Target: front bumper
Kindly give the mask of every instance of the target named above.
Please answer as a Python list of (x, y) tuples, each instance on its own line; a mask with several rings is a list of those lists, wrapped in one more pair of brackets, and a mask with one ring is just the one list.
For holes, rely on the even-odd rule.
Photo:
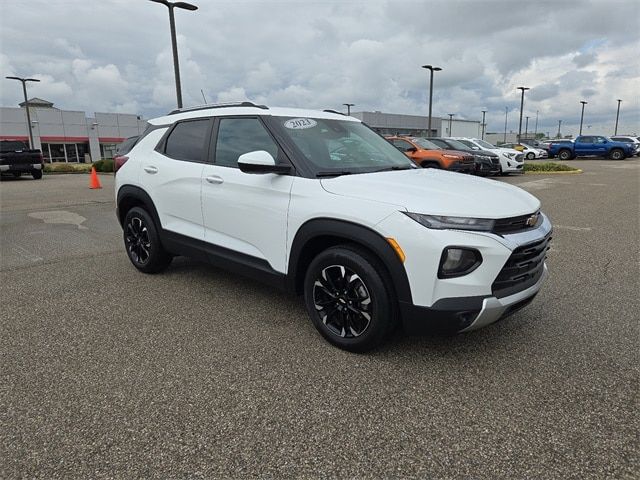
[(461, 333), (479, 329), (496, 322), (509, 316), (529, 304), (535, 297), (541, 288), (548, 275), (548, 270), (545, 263), (542, 275), (534, 285), (526, 289), (504, 298), (498, 298), (494, 296), (453, 298), (440, 300), (431, 307), (423, 307), (404, 302), (400, 302), (400, 311), (402, 319), (403, 329), (408, 335), (419, 335), (429, 333)]

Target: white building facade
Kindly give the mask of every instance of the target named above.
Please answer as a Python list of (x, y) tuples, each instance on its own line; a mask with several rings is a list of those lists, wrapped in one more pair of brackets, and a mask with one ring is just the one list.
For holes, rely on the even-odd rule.
[[(136, 114), (104, 113), (96, 112), (92, 117), (88, 117), (85, 112), (62, 110), (54, 107), (53, 104), (41, 99), (35, 98), (29, 100), (29, 106), (34, 144), (32, 148), (41, 149), (46, 162), (74, 162), (85, 163), (113, 157), (117, 145), (128, 137), (140, 135), (146, 127), (146, 121)], [(19, 108), (9, 107), (0, 107), (0, 140), (19, 140), (29, 142), (26, 111), (24, 101)]]
[[(352, 116), (361, 120), (377, 132), (383, 135), (399, 135), (428, 136), (428, 116), (397, 114), (385, 113), (377, 111), (375, 112), (358, 112), (352, 113)], [(431, 136), (436, 137), (441, 136), (445, 137), (452, 136), (480, 137), (481, 133), (481, 121), (466, 120), (453, 118), (450, 123), (449, 118), (432, 117), (431, 126)]]

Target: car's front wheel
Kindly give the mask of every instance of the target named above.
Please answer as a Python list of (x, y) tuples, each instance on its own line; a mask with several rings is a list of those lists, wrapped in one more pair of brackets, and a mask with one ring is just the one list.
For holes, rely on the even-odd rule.
[(32, 170), (32, 172), (31, 173), (33, 178), (37, 180), (42, 178), (43, 174), (42, 170)]
[(368, 252), (355, 246), (343, 245), (330, 248), (319, 254), (311, 263), (305, 275), (304, 288), (305, 303), (313, 324), (323, 337), (335, 346), (353, 352), (365, 352), (380, 344), (389, 335), (395, 322), (396, 300), (388, 274), (379, 260)]
[(161, 244), (157, 229), (150, 215), (142, 208), (138, 207), (134, 207), (127, 212), (124, 221), (123, 235), (125, 247), (129, 258), (132, 264), (139, 270), (145, 273), (156, 273), (165, 269), (172, 262), (172, 256), (165, 251)]
[(526, 158), (530, 160), (536, 159), (535, 158), (536, 154), (532, 152), (528, 152), (530, 153), (527, 153)]

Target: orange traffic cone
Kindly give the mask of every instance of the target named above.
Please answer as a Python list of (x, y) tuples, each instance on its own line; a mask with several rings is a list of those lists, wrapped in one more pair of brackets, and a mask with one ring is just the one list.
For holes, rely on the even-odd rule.
[(102, 187), (99, 180), (96, 172), (95, 167), (92, 167), (90, 177), (90, 181), (89, 188), (92, 189), (101, 189)]

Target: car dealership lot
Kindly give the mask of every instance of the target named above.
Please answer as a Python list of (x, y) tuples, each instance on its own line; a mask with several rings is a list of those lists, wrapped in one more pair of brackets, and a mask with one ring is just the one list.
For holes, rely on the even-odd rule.
[(2, 296), (0, 349), (2, 358), (0, 477), (150, 477), (231, 478), (254, 477), (618, 478), (638, 476), (638, 337), (639, 159), (621, 161), (587, 160), (567, 162), (585, 170), (581, 175), (529, 175), (497, 180), (520, 185), (540, 198), (556, 229), (548, 261), (551, 276), (534, 303), (511, 318), (477, 332), (453, 337), (410, 338), (398, 333), (385, 347), (367, 355), (350, 354), (327, 345), (309, 322), (302, 301), (262, 285), (186, 259), (176, 260), (164, 275), (143, 276), (131, 266), (122, 247), (121, 231), (114, 214), (112, 176), (100, 176), (104, 190), (89, 190), (87, 175), (47, 176), (41, 181), (6, 179), (0, 183)]

